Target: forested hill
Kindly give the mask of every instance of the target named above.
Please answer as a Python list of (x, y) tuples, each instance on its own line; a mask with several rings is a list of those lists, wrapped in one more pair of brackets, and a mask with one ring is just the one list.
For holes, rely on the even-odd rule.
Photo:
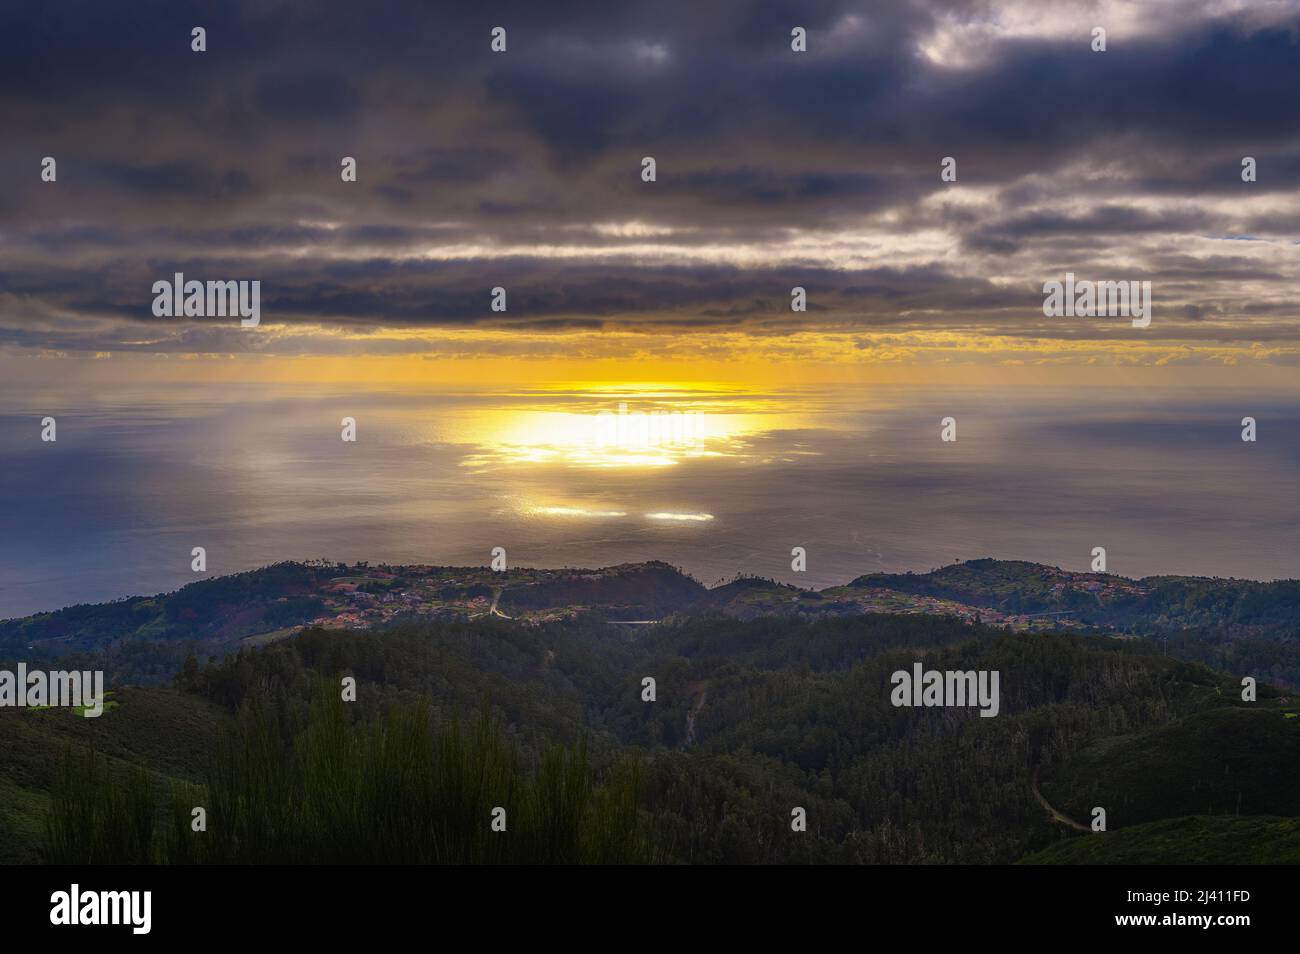
[[(1274, 819), (1300, 815), (1300, 725), (1294, 702), (1265, 685), (1254, 703), (1241, 699), (1240, 678), (1168, 657), (1150, 642), (1086, 635), (1015, 633), (949, 618), (873, 614), (827, 619), (697, 617), (633, 631), (588, 616), (529, 625), (497, 618), (405, 621), (371, 632), (313, 629), (209, 663), (189, 662), (171, 689), (117, 689), (111, 710), (91, 721), (66, 711), (0, 710), (0, 845), (9, 859), (210, 861), (550, 861), (1000, 863), (1054, 850), (1070, 861), (1096, 837), (1125, 858), (1219, 860), (1222, 853), (1300, 861), (1300, 835)], [(918, 662), (931, 669), (1000, 672), (1000, 705), (996, 717), (982, 718), (974, 708), (899, 708), (890, 701), (892, 674)], [(1034, 790), (1067, 818), (1087, 823), (1094, 805), (1108, 810), (1108, 834), (1097, 836), (1055, 821)], [(189, 836), (189, 805), (211, 806), (205, 838)], [(495, 805), (510, 813), (509, 837), (491, 835), (486, 821)], [(1206, 826), (1234, 825), (1234, 838), (1198, 842)], [(339, 702), (343, 677), (356, 679), (356, 702)], [(806, 813), (806, 831), (791, 828), (795, 809)], [(1149, 825), (1171, 822), (1154, 838)]]
[(881, 590), (937, 597), (989, 608), (1003, 614), (1059, 614), (1085, 624), (1148, 632), (1217, 625), (1241, 634), (1300, 634), (1300, 580), (1285, 580), (1272, 582), (1179, 576), (1155, 576), (1135, 580), (1108, 574), (1075, 572), (1026, 562), (983, 559), (956, 564), (922, 574), (874, 574), (856, 578), (845, 590)]
[(742, 578), (708, 589), (669, 563), (651, 562), (598, 569), (514, 569), (497, 573), (485, 567), (404, 566), (287, 562), (248, 572), (200, 580), (171, 593), (68, 608), (0, 622), (0, 642), (60, 640), (75, 648), (90, 648), (125, 638), (227, 640), (310, 623), (373, 624), (407, 613), (445, 618), (493, 612), (543, 621), (592, 610), (611, 618), (659, 619), (680, 614), (717, 613), (743, 618), (767, 615), (852, 615), (867, 612), (925, 612), (1022, 627), (1049, 615), (1081, 624), (1147, 632), (1219, 625), (1240, 634), (1294, 634), (1300, 630), (1300, 580), (1262, 581), (1170, 576), (1133, 579), (1113, 575), (1070, 571), (1034, 563), (981, 559), (920, 573), (863, 575), (846, 584), (815, 591), (760, 578)]
[(493, 615), (537, 625), (587, 616), (640, 625), (694, 616), (827, 618), (880, 614), (932, 614), (1022, 631), (1090, 630), (1160, 638), (1164, 650), (1221, 668), (1300, 686), (1300, 581), (1261, 582), (1183, 577), (1124, 578), (1014, 561), (976, 560), (923, 573), (865, 575), (847, 584), (815, 591), (760, 578), (740, 578), (709, 589), (666, 562), (627, 564), (595, 570), (462, 567), (287, 562), (249, 572), (197, 581), (172, 593), (69, 608), (0, 622), (0, 659), (60, 658), (85, 651), (113, 656), (109, 668), (127, 679), (145, 683), (172, 675), (186, 654), (215, 655), (284, 638), (304, 626), (374, 630), (410, 620), (473, 620)]

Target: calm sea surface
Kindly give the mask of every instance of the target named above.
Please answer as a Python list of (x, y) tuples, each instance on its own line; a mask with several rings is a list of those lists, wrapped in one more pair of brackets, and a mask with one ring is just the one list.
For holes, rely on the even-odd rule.
[[(870, 571), (926, 570), (956, 560), (990, 556), (1087, 569), (1092, 547), (1106, 546), (1110, 571), (1131, 576), (1167, 573), (1273, 578), (1300, 576), (1300, 406), (1292, 396), (1086, 393), (903, 390), (766, 393), (727, 389), (545, 390), (484, 394), (400, 394), (197, 387), (90, 401), (72, 394), (5, 395), (0, 411), (0, 617), (173, 589), (192, 580), (190, 549), (205, 546), (210, 576), (301, 558), (483, 565), (500, 545), (515, 566), (595, 566), (662, 558), (710, 584), (743, 572), (824, 587)], [(1259, 421), (1259, 442), (1242, 443), (1240, 420), (1248, 414)], [(57, 442), (40, 441), (40, 417), (57, 417)], [(790, 572), (790, 550), (807, 549), (808, 573)], [(940, 441), (940, 420), (957, 420), (957, 442)], [(357, 420), (357, 441), (340, 440), (342, 418)]]

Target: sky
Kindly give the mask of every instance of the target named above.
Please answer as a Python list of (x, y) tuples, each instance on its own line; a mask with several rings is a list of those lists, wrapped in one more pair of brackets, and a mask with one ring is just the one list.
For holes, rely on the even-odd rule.
[[(956, 377), (1170, 368), (1160, 380), (1293, 383), (1300, 338), (1294, 295), (1300, 203), (1300, 2), (1193, 0), (1142, 3), (817, 2), (391, 4), (387, 3), (17, 3), (0, 10), (0, 372), (33, 386), (71, 376), (93, 382), (250, 379), (292, 381), (453, 382), (751, 377), (756, 380), (923, 378), (939, 365)], [(151, 284), (179, 272), (200, 280), (260, 280), (262, 324), (153, 316)], [(1088, 279), (1151, 281), (1153, 324), (1043, 316), (1043, 284), (1071, 272)], [(790, 311), (792, 286), (807, 288), (808, 311)], [(507, 312), (490, 310), (492, 287), (507, 288)], [(340, 180), (342, 157), (357, 159), (357, 182)], [(191, 51), (191, 27), (207, 30), (207, 52)], [(507, 29), (507, 51), (491, 52), (492, 27)], [(807, 30), (807, 53), (791, 51), (792, 28)], [(942, 158), (956, 159), (957, 182), (940, 181)], [(657, 181), (641, 181), (642, 157), (656, 158)], [(43, 157), (57, 159), (57, 181), (40, 180)], [(1256, 159), (1257, 181), (1242, 182), (1241, 160)], [(1106, 52), (1091, 49), (1096, 26), (1107, 30)]]

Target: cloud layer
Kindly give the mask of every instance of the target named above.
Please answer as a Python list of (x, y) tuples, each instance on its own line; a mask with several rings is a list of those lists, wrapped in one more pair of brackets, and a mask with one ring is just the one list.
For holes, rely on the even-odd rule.
[[(0, 176), (0, 349), (14, 354), (103, 352), (430, 353), (468, 347), (466, 333), (510, 331), (544, 354), (560, 334), (631, 334), (664, 341), (714, 332), (770, 339), (817, 334), (860, 356), (946, 340), (1023, 342), (1046, 359), (1131, 346), (1156, 361), (1181, 352), (1291, 362), (1300, 349), (1295, 289), (1300, 198), (1300, 3), (1191, 2), (1003, 5), (977, 2), (548, 4), (248, 3), (217, 6), (169, 1), (133, 3), (124, 13), (98, 3), (9, 3), (0, 14)], [(1043, 317), (1041, 283), (1064, 275), (1153, 282), (1156, 320), (1137, 338), (1119, 325)], [(150, 285), (179, 271), (198, 279), (260, 279), (264, 326), (152, 317)], [(809, 311), (790, 313), (791, 286), (808, 288)], [(507, 287), (509, 311), (491, 311), (490, 288)], [(507, 53), (489, 51), (490, 29), (507, 28)], [(40, 181), (41, 157), (57, 158), (58, 182)], [(357, 158), (358, 182), (340, 181), (341, 157)], [(808, 53), (790, 51), (792, 27), (807, 28)], [(208, 52), (190, 51), (191, 27), (206, 27)], [(957, 159), (958, 182), (940, 182), (942, 157)], [(656, 157), (658, 181), (641, 182), (641, 157)], [(1258, 182), (1241, 181), (1244, 156), (1256, 158)], [(1096, 26), (1107, 28), (1107, 52), (1089, 47)]]

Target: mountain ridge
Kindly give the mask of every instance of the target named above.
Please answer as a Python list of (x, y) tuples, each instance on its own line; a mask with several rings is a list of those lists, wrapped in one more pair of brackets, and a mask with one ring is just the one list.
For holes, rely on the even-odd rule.
[[(500, 572), (484, 567), (286, 561), (253, 570), (199, 580), (171, 592), (68, 607), (0, 621), (0, 642), (26, 633), (32, 641), (65, 640), (83, 649), (129, 635), (149, 639), (188, 637), (221, 641), (298, 625), (327, 625), (331, 614), (341, 625), (371, 626), (407, 611), (426, 616), (501, 614), (539, 621), (583, 610), (610, 610), (654, 619), (681, 613), (714, 612), (746, 618), (774, 614), (849, 615), (866, 612), (924, 612), (1034, 629), (1034, 618), (1058, 615), (1086, 626), (1105, 628), (1180, 629), (1225, 615), (1232, 626), (1265, 630), (1287, 626), (1300, 612), (1300, 580), (1262, 581), (1171, 575), (1131, 578), (1112, 574), (1076, 571), (1026, 561), (980, 558), (923, 572), (863, 574), (844, 584), (815, 589), (755, 576), (743, 576), (709, 587), (663, 560), (621, 564), (600, 568), (515, 568)], [(105, 616), (112, 619), (114, 632), (101, 632)]]

